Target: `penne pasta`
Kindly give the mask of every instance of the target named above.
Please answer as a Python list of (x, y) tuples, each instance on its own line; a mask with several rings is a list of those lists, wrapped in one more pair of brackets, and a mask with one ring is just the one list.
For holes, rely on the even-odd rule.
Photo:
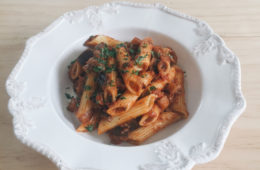
[(172, 110), (179, 113), (185, 118), (187, 118), (189, 114), (187, 110), (186, 101), (185, 103), (185, 99), (184, 88), (180, 93), (175, 96), (172, 104)]
[(150, 71), (148, 71), (143, 73), (139, 76), (134, 75), (131, 73), (132, 74), (127, 73), (123, 78), (127, 89), (132, 93), (138, 95), (136, 96), (140, 96), (146, 87), (149, 85), (153, 78), (154, 72)]
[(97, 126), (98, 123), (100, 119), (100, 115), (98, 114), (93, 114), (89, 121), (81, 124), (76, 130), (78, 132), (90, 132), (94, 130)]
[(83, 44), (86, 46), (90, 47), (94, 47), (99, 44), (102, 43), (104, 43), (108, 45), (109, 46), (116, 47), (116, 45), (121, 43), (123, 42), (114, 39), (108, 36), (102, 35), (94, 35), (96, 36), (92, 36)]
[(77, 79), (80, 75), (82, 71), (82, 67), (78, 61), (75, 61), (70, 67), (69, 71), (69, 75), (72, 80), (73, 80)]
[(186, 118), (188, 117), (188, 113), (185, 100), (184, 80), (184, 74), (182, 70), (177, 66), (175, 66), (176, 68), (176, 75), (173, 83), (170, 84), (169, 88), (171, 88), (170, 94), (174, 95), (173, 99), (172, 106), (171, 105), (172, 110), (178, 112), (182, 114), (184, 118)]
[(164, 96), (162, 97), (156, 101), (156, 105), (155, 103), (151, 111), (149, 111), (149, 112), (142, 116), (141, 120), (139, 121), (139, 125), (142, 126), (147, 126), (156, 121), (158, 118), (161, 112), (163, 112), (169, 105), (169, 101), (167, 96)]
[(97, 128), (99, 135), (108, 132), (111, 142), (117, 144), (123, 142), (127, 142), (135, 144), (140, 144), (163, 128), (176, 121), (189, 117), (185, 100), (184, 83), (184, 75), (182, 69), (177, 66), (177, 57), (172, 48), (154, 45), (153, 40), (149, 37), (142, 39), (135, 37), (129, 42), (122, 42), (105, 35), (97, 35), (89, 37), (83, 46), (90, 47), (69, 65), (69, 77), (73, 84), (73, 89), (76, 93), (76, 98), (65, 92), (65, 96), (70, 100), (67, 109), (75, 113), (81, 124), (76, 130), (78, 132), (89, 132)]
[(143, 115), (140, 121), (139, 120), (139, 125), (142, 126), (147, 126), (152, 123), (156, 121), (158, 118), (162, 110), (157, 104), (154, 104), (153, 108), (147, 113)]
[(132, 92), (126, 91), (119, 97), (119, 98), (116, 102), (112, 104), (106, 112), (110, 115), (113, 116), (119, 115), (129, 110), (133, 105), (136, 101), (139, 96), (131, 93)]
[[(110, 70), (112, 71), (106, 72), (106, 79), (107, 79), (105, 88), (104, 89), (104, 97), (105, 103), (112, 103), (116, 101), (117, 93), (117, 72), (113, 69)], [(107, 60), (107, 64), (109, 68), (114, 68), (112, 67), (116, 65), (116, 61), (115, 58), (111, 57), (110, 56)]]
[(131, 40), (131, 44), (136, 45), (138, 45), (139, 46), (141, 42), (141, 40), (139, 38), (135, 37)]
[(175, 66), (174, 66), (176, 74), (175, 72), (175, 76), (169, 84), (168, 89), (169, 93), (170, 91), (170, 96), (174, 97), (174, 93), (175, 94), (179, 91), (181, 90), (183, 82), (184, 77), (184, 73), (183, 72), (180, 68), (181, 67)]
[(152, 81), (150, 85), (146, 87), (146, 88), (142, 94), (142, 96), (144, 96), (155, 93), (162, 90), (168, 82), (166, 79), (163, 79), (159, 78), (159, 79)]
[(168, 48), (162, 48), (163, 52), (165, 56), (169, 56), (170, 61), (174, 64), (178, 63), (177, 62), (177, 58), (176, 54), (171, 48), (167, 47)]
[(122, 44), (122, 45), (116, 48), (117, 55), (116, 58), (117, 59), (120, 70), (120, 71), (124, 70), (128, 70), (127, 69), (130, 65), (130, 63), (131, 59), (129, 54), (126, 49), (124, 44)]
[(91, 113), (93, 103), (92, 102), (90, 99), (90, 97), (94, 91), (95, 84), (94, 81), (95, 74), (93, 73), (89, 73), (86, 80), (83, 93), (81, 98), (79, 107), (77, 112), (76, 113), (77, 118), (81, 121), (80, 122), (84, 123), (88, 122), (92, 115), (92, 111)]
[(154, 104), (156, 97), (156, 95), (152, 94), (151, 95), (144, 97), (139, 100), (126, 112), (118, 116), (116, 116), (101, 120), (98, 127), (98, 134), (102, 134), (107, 131), (119, 125), (144, 114), (150, 111), (152, 108)]
[(143, 71), (146, 71), (148, 68), (150, 64), (152, 48), (153, 48), (153, 43), (152, 39), (148, 37), (148, 38), (143, 39), (140, 44), (139, 47), (140, 51), (135, 57), (135, 63), (138, 67), (142, 68)]
[(132, 143), (133, 144), (138, 145), (140, 144), (155, 134), (162, 129), (171, 124), (181, 119), (181, 117), (178, 113), (172, 112), (165, 112), (161, 113), (156, 121), (147, 126), (141, 127), (131, 132), (130, 133), (128, 136), (128, 142)]

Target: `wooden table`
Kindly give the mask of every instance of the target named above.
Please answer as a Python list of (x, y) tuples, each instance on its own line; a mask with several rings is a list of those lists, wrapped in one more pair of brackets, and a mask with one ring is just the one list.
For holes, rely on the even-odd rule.
[[(226, 42), (229, 48), (236, 53), (240, 60), (242, 69), (242, 88), (247, 101), (247, 109), (234, 125), (228, 138), (223, 150), (217, 159), (209, 163), (196, 166), (195, 170), (205, 169), (220, 170), (226, 170), (230, 169), (239, 170), (255, 170), (260, 169), (260, 68), (260, 0), (224, 0), (226, 1), (212, 0), (185, 0), (187, 1), (179, 0), (174, 1), (160, 0), (160, 2), (174, 9), (199, 18), (209, 23), (213, 28)], [(4, 85), (8, 75), (18, 60), (24, 48), (26, 39), (42, 30), (58, 17), (67, 11), (84, 8), (90, 5), (99, 5), (108, 0), (93, 1), (95, 0), (47, 0), (43, 1), (25, 0), (0, 0), (0, 104), (0, 170), (53, 170), (58, 168), (48, 159), (22, 144), (16, 139), (13, 133), (12, 122), (12, 118), (7, 109), (8, 96), (6, 93)], [(141, 2), (145, 0), (137, 0)], [(149, 1), (152, 3), (157, 1)]]

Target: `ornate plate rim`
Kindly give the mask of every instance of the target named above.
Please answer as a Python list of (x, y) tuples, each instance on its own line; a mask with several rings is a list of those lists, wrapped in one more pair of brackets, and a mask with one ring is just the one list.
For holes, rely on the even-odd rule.
[[(187, 19), (194, 22), (203, 28), (207, 33), (208, 37), (205, 41), (209, 41), (212, 39), (218, 42), (218, 48), (221, 49), (223, 55), (225, 55), (225, 58), (221, 59), (222, 63), (226, 62), (232, 64), (234, 73), (235, 71), (234, 85), (236, 101), (236, 107), (231, 111), (230, 111), (228, 119), (223, 122), (220, 131), (213, 147), (208, 150), (205, 150), (205, 146), (201, 143), (192, 147), (189, 153), (190, 158), (187, 162), (181, 169), (189, 169), (193, 167), (196, 163), (205, 163), (210, 161), (214, 159), (218, 156), (221, 151), (223, 147), (227, 137), (233, 124), (236, 120), (243, 112), (246, 106), (246, 102), (241, 90), (241, 75), (240, 64), (238, 58), (225, 44), (221, 37), (216, 34), (207, 23), (198, 19), (171, 9), (166, 6), (159, 3), (149, 4), (138, 3), (130, 2), (109, 2), (111, 3), (106, 3), (101, 6), (90, 6), (84, 9), (68, 12), (64, 14), (42, 31), (28, 39), (26, 42), (25, 48), (18, 62), (13, 69), (7, 79), (6, 84), (6, 88), (7, 92), (10, 97), (8, 104), (9, 113), (13, 115), (13, 121), (14, 131), (16, 136), (21, 142), (34, 149), (38, 152), (44, 155), (54, 162), (60, 169), (67, 170), (71, 170), (61, 158), (56, 153), (46, 146), (42, 144), (39, 144), (33, 141), (31, 141), (24, 136), (15, 132), (19, 126), (19, 121), (17, 121), (19, 116), (23, 116), (16, 109), (13, 104), (17, 99), (19, 95), (19, 89), (23, 88), (25, 84), (16, 82), (15, 78), (17, 74), (21, 68), (29, 52), (35, 43), (43, 36), (52, 30), (64, 19), (68, 18), (68, 16), (71, 16), (77, 12), (87, 11), (94, 8), (97, 9), (108, 6), (120, 5), (124, 5), (141, 8), (156, 8), (165, 12), (169, 14)], [(153, 164), (146, 164), (146, 165), (139, 167), (145, 170), (151, 168), (151, 166), (157, 166)], [(195, 46), (194, 53), (195, 55), (199, 55), (200, 51), (198, 51)], [(165, 143), (165, 147), (170, 147), (172, 148), (171, 144)], [(83, 168), (86, 170), (91, 168)], [(39, 105), (43, 101), (40, 101)]]

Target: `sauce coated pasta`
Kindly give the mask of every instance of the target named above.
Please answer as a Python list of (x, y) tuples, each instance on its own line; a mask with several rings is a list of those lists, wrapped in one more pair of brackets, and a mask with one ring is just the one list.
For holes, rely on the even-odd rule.
[(73, 87), (77, 97), (70, 97), (70, 102), (67, 109), (75, 114), (81, 124), (76, 130), (79, 132), (90, 132), (96, 129), (98, 134), (108, 133), (112, 143), (117, 144), (123, 142), (127, 142), (139, 145), (165, 127), (175, 122), (188, 117), (188, 113), (185, 100), (184, 83), (184, 72), (177, 64), (177, 57), (173, 49), (152, 44), (153, 40), (149, 37), (142, 39), (136, 37), (130, 42), (123, 42), (104, 35), (96, 35), (91, 37), (83, 44), (88, 48), (78, 58), (69, 65), (69, 78), (73, 83)]

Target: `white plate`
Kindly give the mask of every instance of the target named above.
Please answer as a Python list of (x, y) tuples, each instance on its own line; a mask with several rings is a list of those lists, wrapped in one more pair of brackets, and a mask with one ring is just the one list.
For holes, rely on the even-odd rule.
[[(228, 49), (222, 39), (205, 23), (192, 17), (179, 13), (160, 4), (147, 5), (136, 3), (123, 2), (121, 3), (109, 3), (99, 7), (94, 6), (81, 10), (66, 13), (42, 32), (28, 40), (23, 54), (7, 80), (6, 85), (7, 91), (10, 96), (9, 109), (13, 117), (14, 130), (17, 137), (24, 143), (50, 158), (62, 169), (71, 170), (82, 169), (87, 170), (91, 169), (106, 170), (133, 170), (137, 169), (150, 170), (183, 169), (191, 169), (195, 164), (207, 162), (217, 157), (223, 146), (226, 138), (233, 123), (243, 111), (246, 104), (240, 88), (240, 66), (238, 58)], [(75, 131), (75, 118), (66, 109), (67, 102), (64, 96), (65, 88), (71, 84), (67, 75), (67, 65), (85, 49), (82, 44), (89, 36), (96, 34), (105, 34), (123, 41), (128, 41), (135, 37), (143, 38), (149, 36), (153, 38), (155, 44), (173, 47), (177, 54), (179, 65), (186, 71), (185, 86), (188, 109), (191, 116), (186, 120), (181, 121), (168, 127), (150, 139), (144, 144), (140, 146), (115, 146), (110, 144), (106, 135), (97, 136), (95, 132), (90, 134), (80, 134)]]

